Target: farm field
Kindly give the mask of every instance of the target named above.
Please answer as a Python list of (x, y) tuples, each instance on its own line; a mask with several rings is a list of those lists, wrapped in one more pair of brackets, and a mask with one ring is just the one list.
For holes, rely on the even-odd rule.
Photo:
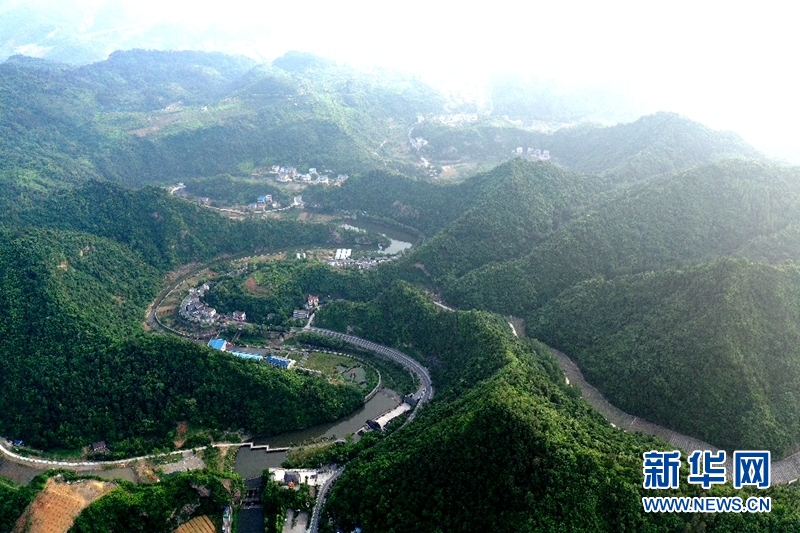
[(51, 478), (47, 482), (44, 489), (29, 506), (16, 523), (13, 533), (64, 533), (69, 530), (77, 516), (94, 501), (111, 491), (117, 486), (113, 483), (104, 482), (93, 480), (84, 480), (68, 483)]
[(175, 531), (175, 533), (215, 533), (216, 529), (211, 519), (207, 516), (198, 516), (178, 527)]

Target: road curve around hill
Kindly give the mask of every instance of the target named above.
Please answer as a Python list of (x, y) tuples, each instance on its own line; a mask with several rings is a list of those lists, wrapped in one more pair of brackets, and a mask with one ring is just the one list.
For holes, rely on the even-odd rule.
[(310, 533), (318, 533), (318, 529), (321, 512), (325, 499), (330, 488), (343, 471), (345, 467), (339, 467), (333, 474), (324, 484), (321, 488), (318, 494), (309, 524), (310, 524), (308, 531)]
[[(422, 405), (432, 399), (434, 394), (434, 388), (428, 370), (418, 362), (405, 354), (395, 349), (384, 346), (362, 338), (330, 330), (310, 326), (311, 320), (308, 325), (301, 330), (339, 339), (350, 344), (369, 350), (384, 356), (400, 364), (405, 368), (417, 375), (420, 381), (420, 388), (417, 392), (421, 394), (413, 410), (403, 425), (410, 423), (415, 417)], [(309, 533), (317, 533), (320, 515), (328, 491), (335, 480), (344, 471), (343, 466), (325, 483), (317, 497), (317, 501), (313, 510), (309, 529)]]
[(407, 421), (412, 420), (420, 407), (426, 402), (432, 400), (434, 393), (434, 388), (428, 370), (418, 362), (405, 354), (395, 349), (384, 346), (362, 338), (330, 330), (313, 327), (306, 327), (302, 331), (315, 333), (339, 339), (351, 344), (374, 352), (387, 357), (398, 363), (419, 377), (421, 386), (420, 390), (422, 394)]

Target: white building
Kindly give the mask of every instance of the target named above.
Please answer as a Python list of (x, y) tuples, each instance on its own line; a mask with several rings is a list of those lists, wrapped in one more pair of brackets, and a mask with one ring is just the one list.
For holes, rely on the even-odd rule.
[(351, 256), (352, 250), (353, 249), (336, 249), (335, 256), (334, 258), (337, 260), (343, 260), (347, 259)]

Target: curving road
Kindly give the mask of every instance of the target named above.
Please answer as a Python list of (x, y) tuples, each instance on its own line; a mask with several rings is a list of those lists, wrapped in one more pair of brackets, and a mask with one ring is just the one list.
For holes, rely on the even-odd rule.
[[(199, 447), (156, 454), (152, 454), (128, 458), (119, 460), (103, 461), (77, 461), (79, 462), (49, 460), (36, 457), (31, 457), (25, 456), (15, 453), (11, 450), (12, 444), (5, 439), (0, 437), (0, 455), (4, 455), (15, 462), (28, 464), (34, 467), (51, 468), (63, 467), (78, 470), (93, 469), (112, 466), (113, 467), (126, 467), (135, 462), (142, 460), (164, 457), (180, 454), (195, 453), (205, 448)], [(237, 447), (245, 446), (252, 443), (218, 443), (211, 445), (216, 448)]]
[[(351, 344), (385, 356), (401, 365), (418, 376), (420, 380), (420, 389), (417, 391), (422, 393), (415, 407), (403, 425), (410, 423), (423, 404), (433, 398), (434, 388), (428, 370), (417, 361), (399, 351), (359, 337), (321, 328), (311, 327), (310, 322), (302, 331), (311, 332), (330, 337), (337, 338)], [(345, 468), (341, 466), (323, 486), (318, 494), (310, 522), (309, 533), (317, 533), (320, 515), (328, 490)]]
[[(302, 330), (330, 337), (337, 338), (345, 342), (380, 354), (400, 364), (405, 368), (418, 376), (420, 383), (420, 389), (416, 392), (421, 393), (417, 403), (403, 425), (410, 423), (415, 417), (422, 405), (432, 399), (434, 395), (434, 388), (427, 368), (409, 356), (395, 349), (384, 346), (359, 337), (312, 326), (314, 315), (312, 314), (308, 323)], [(206, 265), (199, 265), (182, 276), (169, 288), (164, 290), (155, 300), (148, 314), (148, 321), (151, 325), (156, 324), (166, 330), (184, 337), (192, 337), (161, 324), (156, 311), (166, 297), (186, 279), (203, 269)], [(320, 515), (328, 491), (345, 468), (341, 466), (319, 491), (311, 519), (309, 531), (313, 533), (317, 533)], [(248, 254), (242, 254), (237, 257), (246, 257)], [(450, 311), (454, 309), (444, 307)]]
[(344, 467), (339, 467), (334, 472), (332, 476), (326, 481), (317, 494), (316, 501), (310, 521), (309, 533), (318, 533), (318, 527), (322, 509), (328, 491), (338, 477), (340, 476), (344, 469)]
[(330, 330), (313, 327), (307, 327), (302, 330), (307, 331), (331, 337), (337, 338), (353, 345), (361, 347), (385, 356), (393, 360), (418, 376), (420, 380), (421, 386), (420, 390), (422, 394), (406, 423), (410, 422), (415, 416), (422, 404), (432, 399), (434, 394), (434, 388), (428, 370), (418, 362), (405, 354), (395, 349), (384, 346), (362, 338)]

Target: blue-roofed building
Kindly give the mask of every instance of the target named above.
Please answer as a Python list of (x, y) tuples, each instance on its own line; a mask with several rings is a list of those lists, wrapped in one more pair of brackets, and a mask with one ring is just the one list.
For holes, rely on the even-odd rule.
[(224, 339), (213, 339), (208, 342), (208, 346), (214, 349), (220, 350), (222, 351), (226, 351), (227, 347), (227, 341)]
[(259, 360), (259, 362), (262, 358), (262, 356), (258, 354), (245, 352), (235, 351), (229, 351), (228, 353), (244, 359)]
[(267, 363), (273, 366), (287, 369), (291, 369), (296, 363), (295, 361), (289, 358), (282, 357), (273, 355), (269, 355), (266, 359)]

